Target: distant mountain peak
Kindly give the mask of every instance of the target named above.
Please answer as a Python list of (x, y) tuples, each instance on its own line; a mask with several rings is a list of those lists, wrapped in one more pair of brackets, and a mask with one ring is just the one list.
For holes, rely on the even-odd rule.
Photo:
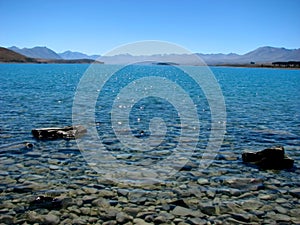
[(95, 60), (101, 56), (99, 55), (89, 55), (79, 52), (75, 52), (68, 50), (66, 51), (58, 54), (61, 58), (66, 59), (91, 59)]
[(9, 49), (25, 56), (33, 58), (53, 59), (61, 59), (61, 58), (57, 53), (50, 49), (44, 46), (38, 46), (31, 48), (23, 48), (21, 49), (15, 46), (11, 46), (13, 47), (7, 48)]
[[(256, 49), (245, 54), (241, 55), (234, 53), (224, 54), (222, 53), (212, 54), (194, 53), (205, 61), (207, 65), (241, 64), (249, 64), (250, 62), (261, 63), (269, 63), (277, 61), (300, 61), (300, 49), (288, 49), (281, 47), (262, 46)], [(134, 56), (127, 53), (119, 55), (111, 56), (105, 56), (101, 57), (101, 61), (110, 64), (120, 64), (140, 61), (151, 60), (155, 60), (165, 62), (165, 61), (188, 65), (194, 65), (194, 57), (190, 57), (193, 55), (183, 54), (167, 54), (147, 56)], [(57, 53), (50, 49), (44, 46), (38, 46), (31, 48), (25, 48), (21, 49), (15, 46), (8, 48), (14, 51), (25, 56), (33, 58), (56, 59), (66, 59), (70, 60), (85, 59), (90, 59), (95, 60), (99, 59), (100, 55), (89, 55), (79, 52), (75, 52), (68, 50), (62, 53)]]

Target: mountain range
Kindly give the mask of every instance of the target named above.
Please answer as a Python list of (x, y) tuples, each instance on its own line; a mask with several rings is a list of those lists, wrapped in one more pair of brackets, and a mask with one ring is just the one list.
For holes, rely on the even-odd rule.
[[(46, 63), (65, 64), (89, 64), (93, 63), (102, 64), (103, 62), (96, 61), (91, 59), (56, 59), (34, 58), (26, 56), (23, 55), (12, 50), (6, 48), (0, 47), (0, 63), (41, 63), (45, 64)], [(42, 52), (45, 53), (45, 51)], [(53, 52), (50, 53), (53, 54)]]
[(170, 62), (185, 65), (199, 65), (199, 61), (195, 59), (195, 55), (199, 56), (206, 64), (211, 65), (243, 64), (258, 63), (271, 63), (277, 61), (300, 61), (300, 49), (291, 49), (271, 47), (269, 46), (259, 48), (242, 55), (233, 53), (227, 54), (204, 54), (200, 53), (190, 54), (166, 54), (162, 55), (140, 56), (136, 56), (127, 54), (111, 56), (89, 55), (79, 52), (66, 51), (62, 53), (57, 53), (46, 47), (23, 48), (23, 49), (14, 46), (9, 48), (9, 49), (28, 57), (32, 58), (53, 59), (93, 59), (93, 60), (97, 59), (107, 64), (127, 64), (135, 62), (145, 62), (149, 61), (162, 62)]
[(23, 55), (31, 58), (50, 59), (63, 59), (67, 60), (80, 59), (90, 59), (95, 60), (101, 56), (99, 55), (89, 55), (79, 52), (66, 51), (62, 53), (57, 53), (54, 51), (46, 47), (41, 47), (39, 46), (31, 48), (23, 48), (21, 49), (15, 46), (14, 46), (7, 48), (13, 51)]

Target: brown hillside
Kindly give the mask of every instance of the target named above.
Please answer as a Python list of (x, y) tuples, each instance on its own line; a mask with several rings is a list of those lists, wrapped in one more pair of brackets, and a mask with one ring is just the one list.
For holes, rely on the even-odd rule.
[(29, 58), (13, 51), (2, 47), (0, 47), (0, 62), (36, 62), (36, 60), (32, 58)]

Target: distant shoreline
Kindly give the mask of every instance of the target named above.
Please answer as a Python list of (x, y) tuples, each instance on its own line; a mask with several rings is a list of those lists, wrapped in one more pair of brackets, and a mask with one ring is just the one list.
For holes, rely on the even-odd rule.
[[(6, 62), (1, 62), (0, 60), (0, 64), (35, 64), (39, 65), (54, 64), (93, 64), (112, 65), (120, 65), (118, 64), (106, 64), (102, 62), (86, 59), (88, 60), (45, 60), (30, 62), (20, 62), (16, 61)], [(223, 64), (219, 65), (206, 65), (209, 67), (214, 67), (243, 68), (259, 68), (276, 69), (295, 70), (300, 70), (300, 67), (288, 67), (276, 66), (268, 64), (258, 64), (254, 65), (250, 64)], [(198, 66), (196, 65), (176, 65), (179, 66)], [(128, 64), (124, 64), (125, 67)], [(200, 65), (203, 66), (207, 66), (205, 65)], [(162, 65), (157, 65), (160, 66)]]
[(245, 68), (261, 68), (278, 69), (288, 69), (299, 70), (300, 68), (300, 67), (289, 67), (277, 66), (270, 64), (222, 64), (220, 65), (211, 65), (209, 66), (222, 67), (228, 67)]

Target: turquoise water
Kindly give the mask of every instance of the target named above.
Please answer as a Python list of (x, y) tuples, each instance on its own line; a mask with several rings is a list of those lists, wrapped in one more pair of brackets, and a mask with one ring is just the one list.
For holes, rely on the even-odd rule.
[[(119, 165), (147, 166), (158, 162), (171, 155), (173, 150), (181, 141), (181, 129), (187, 127), (186, 138), (193, 137), (193, 128), (181, 123), (181, 112), (167, 99), (149, 96), (132, 103), (129, 119), (130, 134), (145, 143), (152, 136), (155, 147), (150, 151), (146, 151), (138, 146), (123, 145), (112, 127), (112, 111), (115, 100), (119, 98), (120, 91), (135, 80), (151, 76), (164, 77), (182, 88), (193, 101), (199, 121), (200, 129), (197, 142), (187, 140), (183, 146), (187, 147), (179, 156), (188, 158), (188, 166), (164, 180), (157, 177), (158, 182), (169, 182), (169, 189), (177, 189), (179, 184), (192, 184), (201, 176), (208, 180), (214, 193), (222, 199), (229, 189), (234, 196), (233, 202), (258, 198), (255, 190), (251, 190), (252, 186), (243, 183), (237, 187), (242, 193), (254, 191), (254, 196), (244, 196), (236, 198), (236, 187), (232, 188), (232, 183), (226, 184), (225, 180), (252, 178), (263, 182), (265, 186), (262, 194), (275, 194), (274, 185), (281, 190), (276, 198), (293, 199), (287, 193), (289, 189), (299, 187), (300, 162), (300, 70), (286, 70), (282, 69), (214, 67), (210, 68), (218, 82), (223, 95), (226, 109), (226, 121), (218, 121), (227, 126), (222, 144), (215, 154), (210, 166), (200, 171), (198, 167), (207, 146), (212, 129), (211, 100), (207, 99), (203, 91), (194, 80), (175, 67), (167, 66), (130, 66), (123, 68), (111, 77), (102, 88), (93, 89), (97, 82), (91, 82), (91, 87), (86, 88), (87, 98), (97, 95), (92, 122), (83, 124), (89, 130), (96, 126), (97, 134), (105, 149), (118, 159), (105, 167), (99, 167), (97, 172), (89, 165), (78, 149), (76, 141), (72, 140), (38, 141), (31, 136), (31, 129), (42, 127), (63, 126), (72, 125), (72, 108), (77, 86), (89, 65), (42, 65), (0, 64), (0, 188), (1, 200), (20, 199), (13, 204), (25, 204), (29, 197), (42, 193), (54, 191), (66, 193), (77, 188), (89, 187), (100, 179), (110, 170), (116, 172), (125, 168)], [(259, 150), (276, 145), (284, 146), (287, 154), (295, 160), (295, 165), (292, 170), (276, 172), (261, 171), (244, 165), (241, 160), (241, 153), (246, 150)], [(108, 73), (117, 66), (97, 65), (100, 70)], [(91, 143), (87, 134), (86, 152), (99, 147)], [(30, 187), (30, 191), (13, 191), (18, 186), (25, 187), (29, 183), (35, 185)], [(161, 89), (170, 96), (180, 89), (170, 90), (164, 85)], [(293, 200), (289, 206), (283, 205), (284, 208), (291, 209), (299, 206), (299, 202)], [(23, 142), (29, 142), (35, 144), (32, 149), (25, 148)], [(184, 103), (182, 107), (190, 109), (188, 103), (177, 97), (178, 102)], [(154, 118), (160, 118), (158, 126), (151, 127)], [(197, 150), (189, 154), (189, 148), (193, 143)], [(198, 122), (193, 118), (188, 118), (187, 123)], [(266, 205), (269, 199), (260, 199)], [(103, 164), (110, 159), (103, 157)], [(86, 114), (84, 107), (79, 113)], [(164, 133), (154, 133), (163, 129)], [(145, 94), (142, 90), (137, 96)], [(195, 71), (202, 68), (192, 67)], [(187, 185), (187, 191), (192, 191)], [(204, 186), (199, 189), (205, 191)], [(17, 218), (22, 216), (17, 213)], [(230, 201), (230, 197), (225, 200)]]
[[(225, 99), (227, 118), (227, 134), (234, 139), (235, 148), (241, 149), (250, 148), (262, 148), (273, 143), (284, 145), (288, 148), (299, 146), (300, 102), (299, 98), (300, 90), (300, 70), (253, 69), (241, 68), (211, 68), (218, 81)], [(72, 123), (72, 107), (74, 94), (81, 77), (87, 68), (87, 65), (0, 65), (0, 86), (1, 96), (0, 100), (1, 110), (0, 135), (0, 144), (3, 145), (32, 139), (30, 132), (31, 128), (68, 125)], [(201, 122), (202, 130), (209, 129), (210, 116), (209, 107), (207, 101), (198, 87), (188, 80), (190, 78), (178, 77), (170, 71), (167, 78), (175, 80), (179, 85), (183, 86), (196, 104)], [(123, 83), (119, 80), (106, 84), (103, 90), (108, 89), (106, 93), (102, 91), (99, 95), (98, 105), (103, 107), (95, 113), (99, 116), (95, 120), (102, 121), (109, 120), (109, 111), (118, 92), (132, 80), (125, 78)], [(177, 124), (179, 119), (174, 116), (174, 110), (163, 98), (156, 102), (151, 98), (138, 103), (135, 109), (151, 100), (155, 104), (149, 104), (154, 108), (147, 112), (148, 119), (158, 113), (174, 119)], [(158, 69), (164, 71), (165, 66)], [(202, 113), (205, 109), (209, 113)], [(141, 74), (145, 68), (141, 68)], [(136, 116), (133, 111), (132, 117)]]

